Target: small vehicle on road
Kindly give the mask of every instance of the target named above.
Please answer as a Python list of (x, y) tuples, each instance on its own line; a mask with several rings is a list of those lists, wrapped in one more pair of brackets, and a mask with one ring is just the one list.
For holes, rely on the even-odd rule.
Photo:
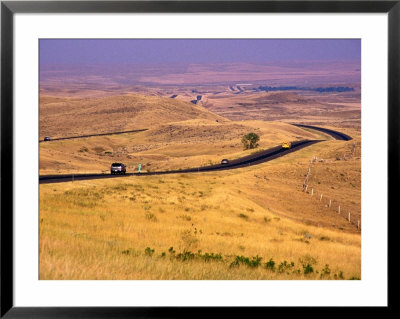
[(227, 159), (223, 159), (221, 162), (221, 164), (229, 164), (229, 160)]
[(282, 142), (282, 148), (286, 149), (290, 149), (291, 147), (291, 142), (290, 142), (284, 141), (286, 142)]
[(126, 166), (124, 164), (120, 163), (112, 163), (111, 168), (111, 174), (121, 174), (125, 175), (126, 173)]
[(44, 139), (44, 141), (50, 141), (51, 140), (49, 136), (45, 136)]

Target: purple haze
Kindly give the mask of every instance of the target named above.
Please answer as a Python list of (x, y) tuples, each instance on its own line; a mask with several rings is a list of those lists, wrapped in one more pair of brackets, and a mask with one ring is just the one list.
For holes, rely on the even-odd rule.
[(146, 39), (142, 40), (128, 39), (40, 39), (40, 64), (110, 64), (121, 63), (144, 64), (175, 63), (231, 63), (238, 62), (257, 63), (303, 61), (349, 61), (360, 62), (361, 56), (361, 39), (355, 39), (232, 39)]

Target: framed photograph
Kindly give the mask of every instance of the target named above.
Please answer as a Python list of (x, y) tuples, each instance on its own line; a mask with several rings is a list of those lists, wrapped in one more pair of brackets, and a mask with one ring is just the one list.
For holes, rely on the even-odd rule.
[(399, 55), (400, 3), (396, 1), (1, 1), (1, 315), (8, 318), (51, 317), (105, 318), (110, 317), (187, 317), (193, 312), (226, 311), (226, 307), (238, 307), (237, 312), (249, 311), (249, 307), (339, 307), (389, 307), (388, 254), (389, 214), (399, 210), (396, 198), (399, 185)]

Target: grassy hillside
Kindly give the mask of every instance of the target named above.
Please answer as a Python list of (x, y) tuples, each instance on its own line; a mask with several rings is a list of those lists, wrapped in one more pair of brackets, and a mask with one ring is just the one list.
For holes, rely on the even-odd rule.
[(351, 150), (352, 142), (326, 141), (261, 165), (221, 172), (146, 176), (40, 185), (40, 279), (361, 279), (361, 239), (359, 230), (341, 215), (311, 194), (302, 192), (302, 185), (311, 157), (316, 156), (323, 160), (315, 164), (310, 180), (310, 186), (324, 193), (324, 198), (332, 198), (354, 213), (359, 209), (361, 171), (360, 151), (358, 145), (353, 158), (345, 161), (339, 158)]
[[(40, 174), (78, 173), (91, 172), (95, 173), (108, 172), (110, 164), (114, 162), (124, 162), (127, 166), (128, 172), (132, 172), (140, 162), (145, 170), (158, 170), (179, 169), (202, 166), (220, 162), (224, 158), (232, 159), (247, 155), (255, 151), (275, 146), (286, 140), (313, 139), (330, 138), (314, 131), (308, 131), (294, 126), (279, 122), (247, 121), (232, 122), (228, 121), (218, 121), (207, 119), (197, 119), (153, 125), (151, 129), (145, 132), (67, 140), (40, 143)], [(253, 131), (260, 135), (259, 149), (244, 151), (241, 141), (242, 136)]]
[(53, 138), (84, 135), (149, 128), (157, 124), (194, 119), (224, 120), (223, 118), (214, 114), (199, 106), (186, 102), (173, 99), (150, 96), (132, 95), (124, 95), (99, 98), (68, 98), (45, 96), (40, 96), (40, 139), (42, 140), (45, 136), (49, 136)]

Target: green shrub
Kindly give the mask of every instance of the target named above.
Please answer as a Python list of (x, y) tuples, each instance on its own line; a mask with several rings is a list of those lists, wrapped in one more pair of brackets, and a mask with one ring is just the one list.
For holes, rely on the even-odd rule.
[(256, 256), (251, 258), (243, 256), (236, 256), (234, 261), (230, 264), (230, 267), (234, 267), (242, 265), (245, 265), (252, 268), (257, 268), (261, 263), (262, 257), (259, 257), (258, 255)]
[(154, 254), (155, 250), (150, 248), (151, 247), (147, 247), (145, 250), (145, 255), (150, 256), (150, 257)]
[(205, 261), (203, 262), (216, 261), (222, 261), (223, 259), (222, 255), (221, 254), (207, 253), (202, 254), (200, 249), (197, 253), (194, 253), (188, 250), (184, 250), (184, 251), (175, 255), (175, 250), (174, 252), (173, 247), (170, 247), (169, 252), (171, 253), (171, 257), (174, 257), (176, 260), (184, 262), (186, 261), (198, 259)]
[(305, 274), (313, 273), (313, 267), (309, 264), (303, 264), (304, 275)]
[(275, 269), (275, 263), (272, 258), (267, 262), (266, 262), (264, 266), (265, 266), (266, 269), (274, 271)]
[(194, 253), (193, 253), (189, 251), (184, 250), (183, 252), (176, 255), (176, 259), (180, 260), (181, 261), (185, 261), (194, 259), (195, 256)]
[(331, 272), (331, 271), (328, 264), (326, 264), (324, 268), (321, 271), (321, 278), (325, 276), (329, 276)]
[(281, 273), (286, 272), (293, 269), (294, 265), (294, 262), (289, 263), (285, 260), (279, 264), (278, 268), (278, 272)]
[(204, 260), (206, 262), (213, 260), (211, 261), (222, 261), (223, 259), (221, 254), (216, 254), (212, 253), (210, 254), (206, 252), (205, 254), (201, 255), (201, 253), (200, 252), (198, 256)]

